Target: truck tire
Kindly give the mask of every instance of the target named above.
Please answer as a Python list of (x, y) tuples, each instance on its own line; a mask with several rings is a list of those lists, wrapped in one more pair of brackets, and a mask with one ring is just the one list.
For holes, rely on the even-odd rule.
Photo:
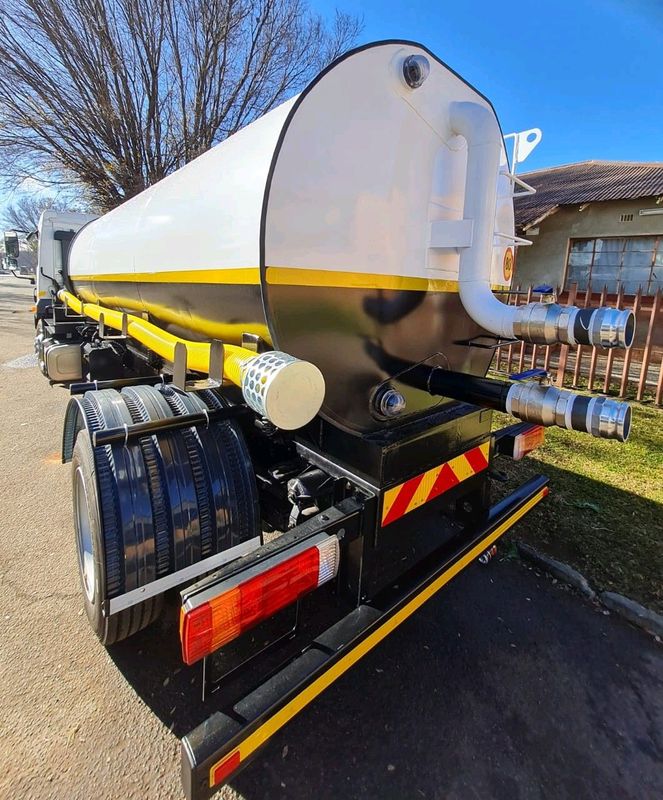
[(73, 452), (72, 467), (74, 517), (79, 573), (85, 610), (90, 624), (102, 644), (109, 646), (134, 634), (157, 619), (163, 607), (163, 596), (159, 595), (109, 616), (103, 614), (103, 608), (108, 598), (106, 592), (107, 580), (104, 555), (104, 543), (95, 459), (92, 446), (87, 435), (78, 435)]
[(218, 421), (210, 424), (149, 434), (128, 441), (92, 447), (92, 436), (101, 430), (152, 422), (226, 406), (227, 402), (218, 392), (209, 391), (203, 396), (180, 392), (169, 386), (136, 385), (123, 388), (121, 392), (111, 389), (89, 391), (81, 398), (73, 398), (67, 411), (62, 453), (71, 453), (75, 526), (80, 574), (87, 616), (99, 639), (106, 645), (125, 639), (157, 618), (163, 601), (157, 596), (111, 615), (103, 613), (115, 599), (171, 575), (250, 540), (260, 541), (260, 511), (253, 465), (240, 426), (233, 420)]

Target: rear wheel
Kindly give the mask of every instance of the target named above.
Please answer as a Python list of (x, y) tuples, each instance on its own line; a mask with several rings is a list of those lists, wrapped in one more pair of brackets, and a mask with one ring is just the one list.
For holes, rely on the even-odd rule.
[[(169, 386), (137, 385), (122, 390), (106, 389), (87, 392), (82, 399), (72, 398), (67, 412), (62, 452), (71, 453), (74, 514), (79, 570), (87, 617), (100, 640), (106, 645), (125, 639), (157, 618), (162, 606), (162, 596), (155, 596), (111, 615), (102, 613), (123, 596), (138, 590), (138, 598), (153, 582), (188, 571), (186, 581), (205, 572), (204, 567), (192, 575), (192, 566), (251, 541), (260, 542), (260, 513), (252, 463), (240, 427), (232, 420), (150, 434), (126, 441), (92, 447), (91, 436), (101, 430), (164, 420), (227, 405), (221, 395), (211, 391), (199, 395), (179, 392)], [(162, 583), (160, 587), (180, 585), (175, 577)], [(214, 559), (215, 567), (224, 562)]]
[(79, 435), (77, 439), (72, 458), (74, 521), (79, 570), (85, 610), (91, 626), (102, 643), (107, 646), (122, 640), (144, 628), (159, 617), (163, 603), (163, 597), (159, 595), (110, 616), (104, 616), (103, 609), (108, 598), (106, 590), (107, 584), (103, 554), (104, 548), (94, 455), (90, 441), (86, 435)]

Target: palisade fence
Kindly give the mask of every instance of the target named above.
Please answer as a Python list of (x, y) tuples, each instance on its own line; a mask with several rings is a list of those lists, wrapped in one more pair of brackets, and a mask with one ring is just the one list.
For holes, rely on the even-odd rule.
[[(498, 350), (493, 369), (509, 375), (536, 368), (543, 368), (548, 372), (556, 385), (614, 394), (620, 397), (634, 396), (637, 401), (652, 399), (657, 406), (663, 405), (663, 305), (661, 288), (653, 296), (643, 295), (641, 289), (634, 295), (625, 297), (622, 284), (615, 294), (608, 293), (606, 286), (600, 293), (592, 292), (591, 285), (584, 291), (578, 291), (577, 284), (573, 284), (568, 292), (559, 293), (557, 301), (562, 304), (584, 307), (606, 305), (614, 306), (620, 309), (632, 309), (636, 317), (636, 333), (633, 347), (628, 350), (595, 348), (588, 345), (534, 345), (522, 342), (502, 346)], [(535, 300), (546, 299), (530, 287), (524, 290), (519, 286), (509, 294), (508, 303), (517, 305)]]

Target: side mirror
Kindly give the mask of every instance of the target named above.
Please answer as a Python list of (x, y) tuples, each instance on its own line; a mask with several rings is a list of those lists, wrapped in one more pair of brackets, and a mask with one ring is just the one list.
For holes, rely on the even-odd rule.
[(20, 248), (18, 235), (16, 231), (6, 231), (4, 234), (4, 245), (6, 257), (14, 262), (19, 258)]

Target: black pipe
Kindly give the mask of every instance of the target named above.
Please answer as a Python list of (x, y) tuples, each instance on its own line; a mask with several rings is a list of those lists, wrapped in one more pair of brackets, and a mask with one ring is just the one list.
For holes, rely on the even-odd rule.
[[(370, 345), (370, 351), (381, 368), (391, 373), (394, 379), (434, 395), (445, 397), (504, 412), (524, 421), (546, 426), (556, 426), (587, 433), (600, 438), (610, 438), (625, 441), (630, 433), (631, 409), (627, 404), (605, 397), (583, 396), (570, 391), (532, 382), (511, 382), (473, 376), (422, 363), (414, 364), (390, 355), (374, 345)], [(379, 390), (374, 397), (374, 407), (379, 412), (381, 394)], [(380, 387), (389, 386), (385, 381)]]
[(431, 367), (427, 382), (427, 389), (431, 394), (447, 397), (500, 411), (506, 411), (506, 402), (508, 393), (512, 386), (510, 382), (478, 377), (450, 371), (437, 367)]
[(391, 355), (371, 344), (368, 351), (376, 360), (381, 368), (390, 373), (401, 382), (433, 394), (501, 411), (506, 411), (506, 397), (512, 385), (510, 382), (478, 377), (449, 370), (423, 363), (412, 363)]

